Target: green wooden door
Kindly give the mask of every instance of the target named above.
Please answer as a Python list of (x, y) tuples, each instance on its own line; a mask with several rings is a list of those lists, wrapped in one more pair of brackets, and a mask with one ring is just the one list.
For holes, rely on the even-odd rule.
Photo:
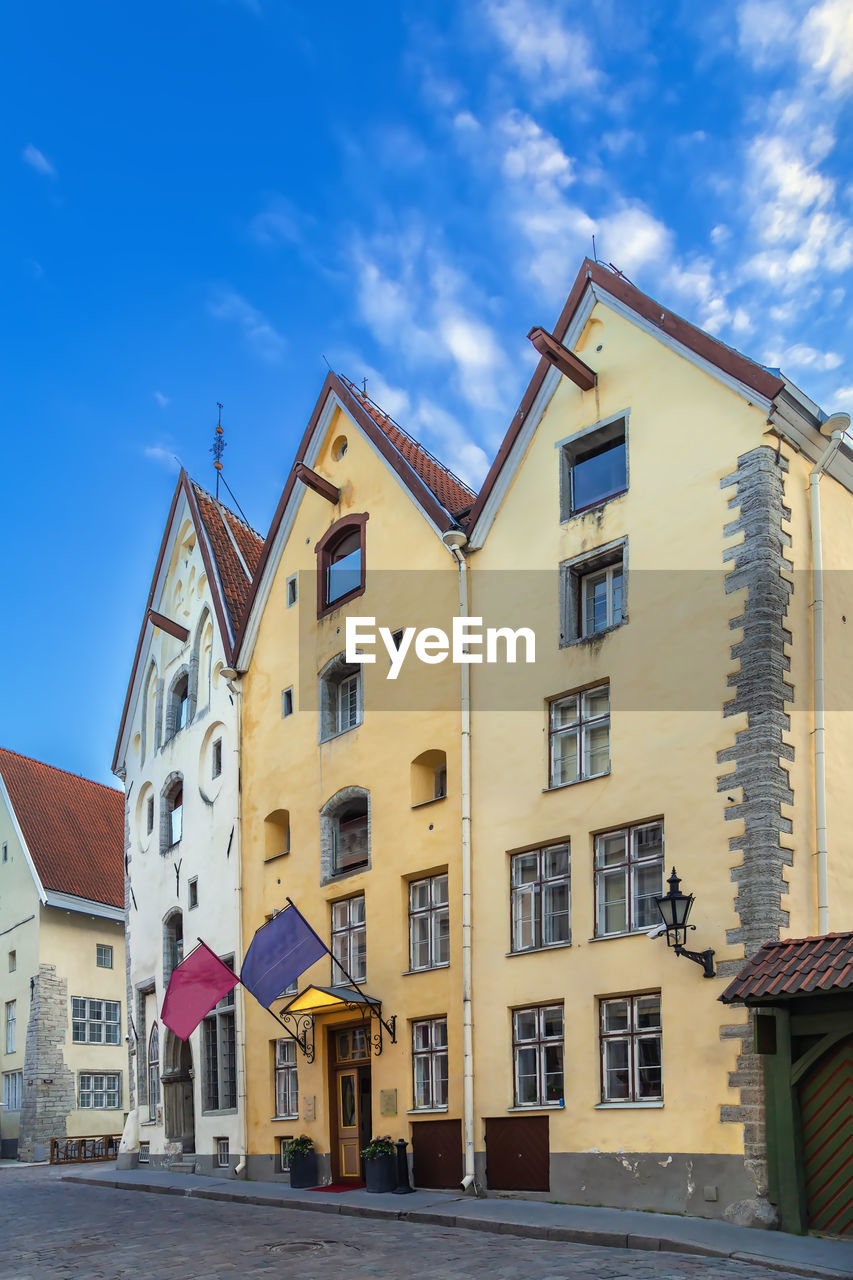
[(810, 1229), (838, 1235), (853, 1236), (853, 1036), (839, 1042), (812, 1066), (799, 1083), (798, 1087), (805, 1183)]

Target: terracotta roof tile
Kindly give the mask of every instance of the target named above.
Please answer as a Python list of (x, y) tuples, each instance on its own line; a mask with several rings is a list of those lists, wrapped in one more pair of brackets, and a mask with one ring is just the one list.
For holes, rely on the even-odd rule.
[(217, 568), (225, 601), (234, 632), (237, 628), (249, 594), (252, 580), (257, 570), (264, 541), (260, 535), (193, 480), (192, 488)]
[(467, 510), (475, 500), (476, 494), (470, 488), (420, 444), (351, 381), (342, 375), (337, 375), (361, 406), (430, 490), (441, 505), (451, 514)]
[(726, 1003), (739, 1002), (754, 1003), (818, 991), (843, 990), (853, 988), (853, 933), (835, 933), (822, 936), (766, 943), (744, 966), (719, 998)]
[(0, 748), (0, 772), (20, 827), (44, 888), (122, 908), (124, 904), (124, 793), (5, 749)]

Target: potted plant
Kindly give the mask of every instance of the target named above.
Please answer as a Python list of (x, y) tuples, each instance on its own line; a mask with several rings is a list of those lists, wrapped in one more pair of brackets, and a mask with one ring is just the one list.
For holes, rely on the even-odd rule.
[(362, 1151), (362, 1156), (365, 1162), (366, 1188), (368, 1192), (381, 1193), (392, 1192), (396, 1185), (396, 1146), (389, 1136), (373, 1138)]
[(318, 1184), (318, 1162), (312, 1139), (304, 1134), (291, 1140), (287, 1148), (291, 1187), (299, 1189), (315, 1188)]

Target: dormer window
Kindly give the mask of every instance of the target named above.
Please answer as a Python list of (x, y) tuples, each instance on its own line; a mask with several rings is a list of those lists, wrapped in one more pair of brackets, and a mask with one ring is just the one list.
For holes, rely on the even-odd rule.
[(318, 617), (363, 593), (365, 585), (365, 523), (368, 518), (366, 514), (346, 517), (331, 527), (317, 545), (315, 549), (318, 556)]
[(628, 489), (626, 419), (621, 416), (583, 432), (561, 445), (561, 519), (566, 520), (578, 513), (600, 506)]

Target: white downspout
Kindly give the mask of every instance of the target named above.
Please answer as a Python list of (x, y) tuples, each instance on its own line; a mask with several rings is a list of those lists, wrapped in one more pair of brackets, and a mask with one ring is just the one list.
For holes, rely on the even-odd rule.
[[(243, 674), (232, 668), (223, 668), (221, 673), (227, 680), (227, 686), (235, 701), (237, 732), (236, 759), (237, 769), (237, 787), (235, 829), (236, 847), (232, 852), (237, 857), (237, 886), (236, 890), (237, 906), (237, 964), (242, 963), (243, 953), (242, 906), (242, 832), (241, 828), (242, 814), (242, 707), (241, 690), (237, 683)], [(237, 1009), (240, 1034), (240, 1080), (238, 1086), (238, 1109), (240, 1117), (240, 1159), (234, 1170), (236, 1177), (246, 1171), (248, 1150), (247, 1127), (247, 1090), (245, 1010), (244, 994), (242, 984), (237, 985)]]
[[(464, 661), (461, 666), (461, 825), (462, 893), (462, 974), (463, 996), (463, 1113), (464, 1169), (462, 1187), (466, 1192), (475, 1186), (474, 1133), (474, 1066), (473, 1043), (472, 968), (472, 886), (471, 831), (471, 742), (470, 665)], [(467, 563), (462, 549), (467, 543), (467, 536), (459, 530), (449, 530), (442, 538), (457, 559), (458, 572), (460, 617), (467, 618), (469, 614)]]
[(825, 688), (824, 653), (824, 599), (820, 493), (821, 476), (835, 454), (844, 435), (844, 430), (835, 430), (832, 435), (827, 447), (809, 475), (809, 495), (812, 551), (813, 639), (814, 770), (815, 790), (815, 822), (818, 906), (818, 934), (825, 935), (829, 930), (828, 871), (828, 841), (826, 799)]

